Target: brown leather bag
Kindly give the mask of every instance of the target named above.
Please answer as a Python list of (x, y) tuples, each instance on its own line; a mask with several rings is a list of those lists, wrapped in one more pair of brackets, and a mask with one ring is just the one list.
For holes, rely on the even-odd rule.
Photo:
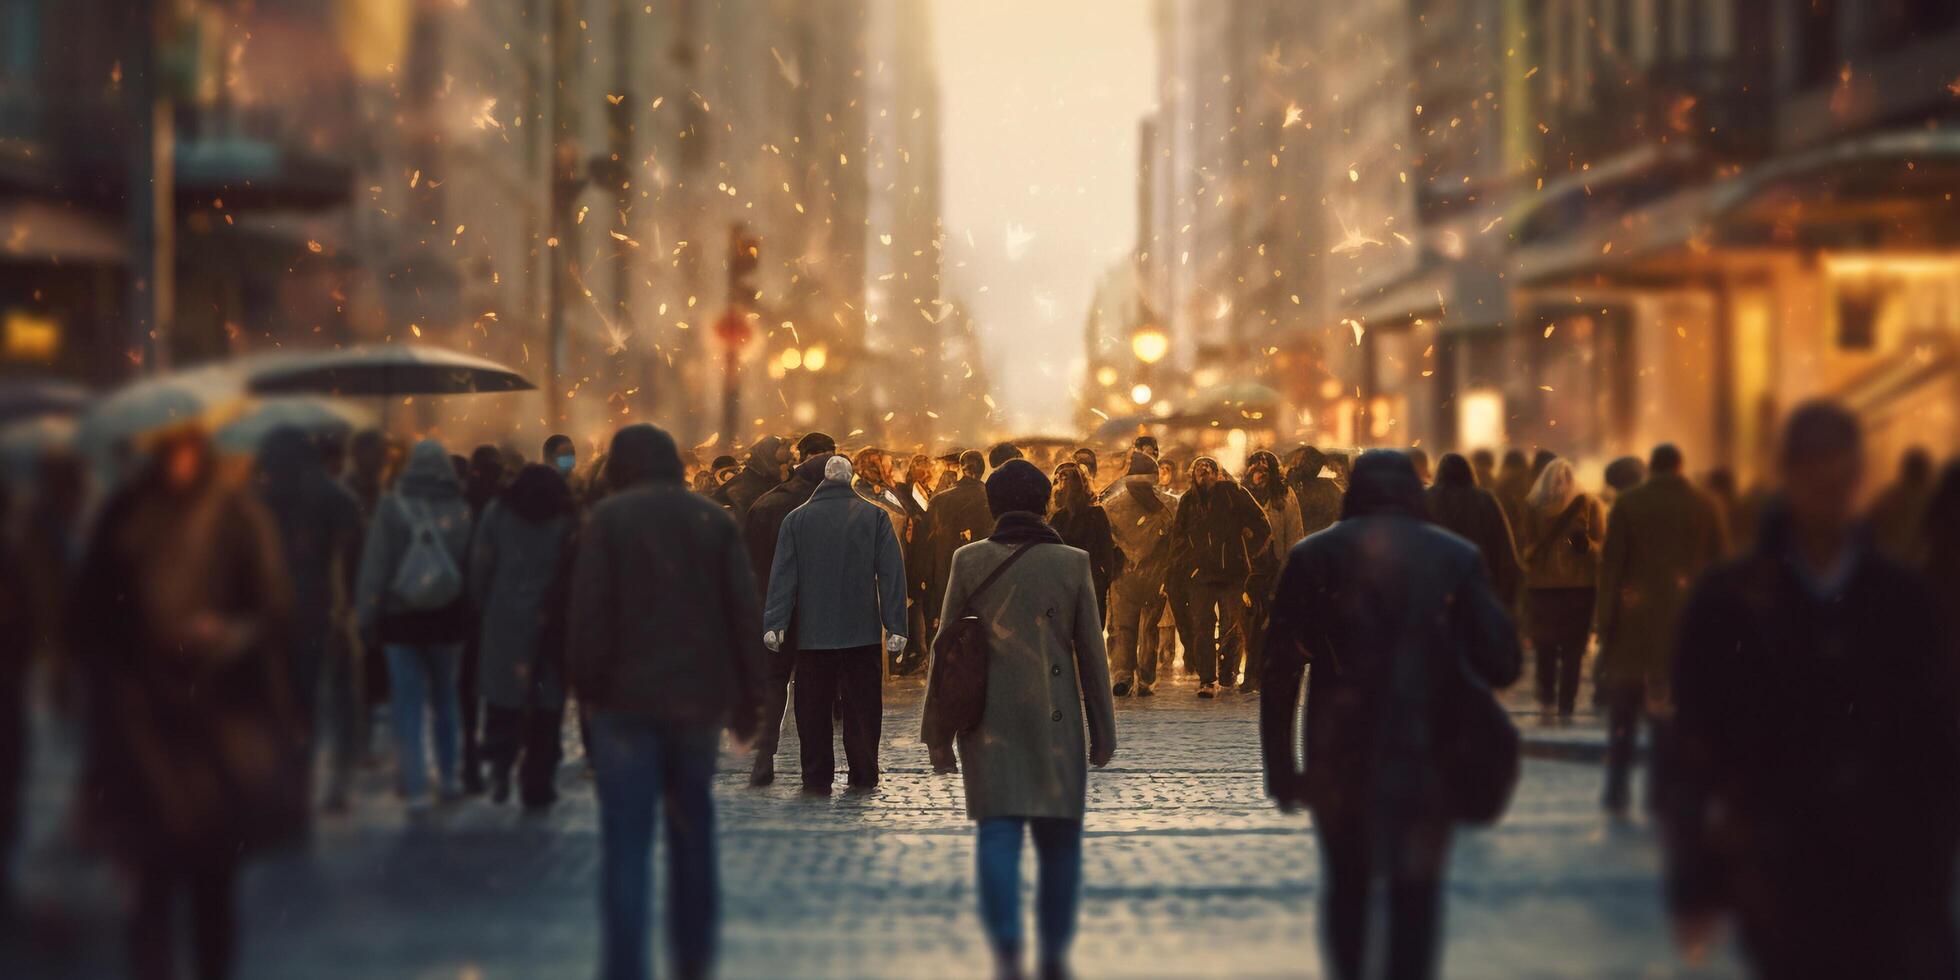
[(927, 705), (927, 715), (935, 720), (935, 730), (927, 741), (939, 744), (950, 742), (953, 735), (976, 728), (981, 722), (986, 702), (988, 663), (988, 646), (985, 626), (973, 611), (974, 602), (1020, 558), (1038, 545), (1036, 541), (1018, 548), (1005, 559), (969, 594), (959, 616), (942, 625), (933, 643), (931, 704)]

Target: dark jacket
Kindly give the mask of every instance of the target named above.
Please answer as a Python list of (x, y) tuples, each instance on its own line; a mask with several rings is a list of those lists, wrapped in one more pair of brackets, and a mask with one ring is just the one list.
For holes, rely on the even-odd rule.
[[(1508, 609), (1514, 606), (1522, 576), (1512, 528), (1496, 499), (1491, 493), (1476, 486), (1468, 464), (1452, 454), (1439, 466), (1437, 482), (1426, 491), (1429, 514), (1436, 523), (1475, 545), (1482, 556), (1499, 600)], [(1460, 470), (1453, 462), (1462, 463)]]
[(782, 482), (779, 476), (779, 458), (784, 452), (784, 440), (775, 436), (764, 436), (750, 447), (745, 467), (710, 496), (730, 510), (738, 525), (742, 524), (754, 503)]
[(1620, 496), (1608, 517), (1606, 537), (1600, 560), (1595, 619), (1606, 677), (1610, 683), (1665, 682), (1667, 665), (1671, 657), (1679, 612), (1695, 579), (1725, 553), (1725, 533), (1714, 503), (1679, 474), (1658, 474)]
[(928, 615), (936, 618), (942, 606), (954, 553), (967, 544), (989, 538), (996, 522), (986, 500), (985, 486), (979, 479), (963, 476), (951, 486), (935, 496), (928, 516), (930, 573), (927, 601)]
[[(1378, 450), (1357, 462), (1344, 520), (1293, 547), (1277, 585), (1266, 642), (1261, 709), (1261, 734), (1269, 792), (1279, 799), (1306, 802), (1316, 807), (1367, 808), (1385, 798), (1425, 807), (1438, 802), (1434, 745), (1451, 734), (1430, 729), (1440, 685), (1449, 672), (1467, 668), (1493, 686), (1506, 686), (1518, 677), (1521, 657), (1516, 631), (1494, 594), (1482, 558), (1471, 544), (1429, 522), (1413, 468), (1401, 454)], [(1292, 762), (1297, 700), (1304, 667), (1315, 664), (1308, 693), (1305, 773), (1297, 772)], [(1383, 464), (1369, 459), (1377, 455), (1395, 457)], [(1397, 664), (1403, 658), (1419, 658), (1420, 664)]]
[(429, 439), (415, 445), (394, 490), (382, 497), (368, 527), (357, 586), (357, 611), (362, 636), (385, 643), (426, 644), (464, 643), (471, 627), (470, 604), (466, 590), (447, 608), (431, 610), (404, 610), (393, 608), (389, 594), (397, 569), (412, 543), (414, 522), (425, 514), (434, 522), (443, 545), (461, 572), (466, 571), (472, 521), (468, 503), (450, 460), (439, 443)]
[[(931, 560), (929, 515), (930, 498), (923, 505), (914, 494), (914, 487), (902, 481), (892, 489), (904, 510), (905, 516), (898, 528), (908, 581), (908, 597), (915, 603), (924, 603), (929, 595)], [(927, 619), (936, 614), (928, 612)]]
[(1117, 554), (1110, 520), (1103, 507), (1093, 504), (1079, 511), (1059, 511), (1050, 518), (1049, 523), (1067, 545), (1088, 553), (1092, 577), (1099, 601), (1106, 606), (1109, 586), (1117, 571)]
[(848, 649), (879, 644), (883, 633), (902, 636), (907, 629), (906, 580), (899, 544), (888, 511), (857, 496), (848, 480), (823, 482), (804, 505), (790, 514), (781, 527), (765, 604), (763, 628), (768, 631), (787, 633), (794, 615), (796, 632), (794, 643), (799, 651)]
[[(478, 692), (486, 703), (502, 707), (559, 710), (565, 698), (563, 641), (574, 522), (569, 489), (555, 471), (535, 463), (525, 468), (500, 498), (489, 504), (475, 530), (468, 585), (480, 614), (478, 649)], [(558, 482), (556, 501), (530, 501), (530, 495), (545, 495), (533, 484), (553, 480)]]
[(1669, 902), (1677, 910), (1727, 910), (1740, 916), (1743, 936), (1767, 935), (1785, 950), (1755, 950), (1802, 969), (1774, 976), (1953, 976), (1952, 878), (1960, 816), (1960, 710), (1955, 665), (1941, 647), (1937, 605), (1923, 580), (1861, 541), (1846, 577), (1834, 586), (1820, 583), (1798, 563), (1780, 518), (1770, 517), (1753, 554), (1712, 569), (1695, 587), (1681, 616), (1673, 668), (1674, 719), (1658, 768)]
[[(616, 435), (611, 458), (614, 478), (626, 474), (625, 487), (591, 509), (574, 566), (569, 637), (570, 672), (581, 700), (602, 709), (636, 713), (673, 725), (728, 726), (742, 738), (755, 730), (763, 684), (761, 632), (753, 574), (733, 519), (714, 502), (687, 490), (672, 439), (650, 426), (632, 426)], [(655, 434), (625, 438), (636, 430)]]
[(824, 466), (831, 454), (820, 454), (804, 461), (794, 469), (789, 480), (768, 491), (751, 506), (742, 524), (744, 542), (756, 580), (758, 596), (766, 596), (781, 525), (788, 515), (806, 502), (821, 482)]
[(349, 624), (344, 617), (352, 608), (364, 529), (359, 505), (351, 492), (328, 476), (312, 439), (298, 427), (281, 427), (267, 434), (258, 455), (260, 493), (276, 525), (292, 587), (292, 637), (297, 657), (323, 657), (336, 624), (344, 630)]
[(1270, 529), (1263, 510), (1244, 487), (1229, 478), (1222, 478), (1207, 490), (1194, 486), (1180, 498), (1172, 526), (1172, 574), (1188, 577), (1192, 581), (1209, 585), (1235, 586), (1244, 584), (1260, 561), (1269, 569), (1272, 563), (1269, 548)]

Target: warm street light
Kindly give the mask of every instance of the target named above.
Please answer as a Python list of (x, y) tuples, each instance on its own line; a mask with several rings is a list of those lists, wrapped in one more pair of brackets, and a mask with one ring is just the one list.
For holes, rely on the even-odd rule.
[(1117, 371), (1112, 367), (1108, 366), (1104, 366), (1098, 369), (1095, 376), (1098, 384), (1103, 387), (1109, 387), (1115, 384), (1117, 377)]
[(1139, 383), (1132, 388), (1130, 394), (1132, 401), (1139, 406), (1149, 403), (1152, 397), (1152, 390), (1148, 385)]
[(784, 371), (795, 370), (803, 365), (803, 354), (799, 349), (792, 347), (784, 349), (780, 356), (780, 365)]
[(1132, 342), (1133, 353), (1142, 362), (1147, 365), (1158, 363), (1168, 352), (1169, 339), (1162, 331), (1153, 326), (1146, 326), (1133, 335)]
[(827, 361), (827, 348), (820, 344), (811, 347), (804, 352), (802, 356), (803, 367), (810, 371), (815, 372), (821, 371)]

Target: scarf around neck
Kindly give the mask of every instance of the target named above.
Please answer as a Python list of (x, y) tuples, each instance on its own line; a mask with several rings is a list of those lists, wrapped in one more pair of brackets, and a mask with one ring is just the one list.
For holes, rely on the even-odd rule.
[(1013, 546), (1035, 543), (1064, 544), (1063, 538), (1037, 514), (1023, 511), (1011, 511), (1000, 515), (988, 540)]

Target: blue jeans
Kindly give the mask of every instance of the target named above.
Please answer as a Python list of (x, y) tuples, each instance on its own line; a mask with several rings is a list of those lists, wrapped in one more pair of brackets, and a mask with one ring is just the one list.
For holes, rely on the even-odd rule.
[(424, 705), (432, 708), (434, 749), (441, 790), (451, 793), (459, 792), (458, 757), (461, 732), (458, 680), (461, 644), (412, 645), (388, 643), (384, 649), (389, 668), (391, 724), (397, 741), (400, 791), (409, 802), (419, 802), (427, 791), (427, 760), (424, 748)]
[(1081, 885), (1082, 822), (1057, 818), (997, 817), (978, 821), (976, 854), (979, 898), (983, 923), (995, 949), (1018, 953), (1023, 944), (1020, 881), (1020, 857), (1024, 826), (1032, 829), (1038, 866), (1036, 917), (1042, 963), (1062, 963), (1075, 929)]
[(664, 795), (667, 804), (666, 829), (669, 876), (669, 943), (678, 977), (705, 977), (713, 961), (718, 916), (717, 870), (711, 790), (719, 736), (717, 727), (669, 727), (642, 715), (596, 710), (590, 714), (590, 746), (600, 807), (602, 952), (601, 977), (605, 980), (639, 980), (649, 976), (650, 878), (654, 823)]

